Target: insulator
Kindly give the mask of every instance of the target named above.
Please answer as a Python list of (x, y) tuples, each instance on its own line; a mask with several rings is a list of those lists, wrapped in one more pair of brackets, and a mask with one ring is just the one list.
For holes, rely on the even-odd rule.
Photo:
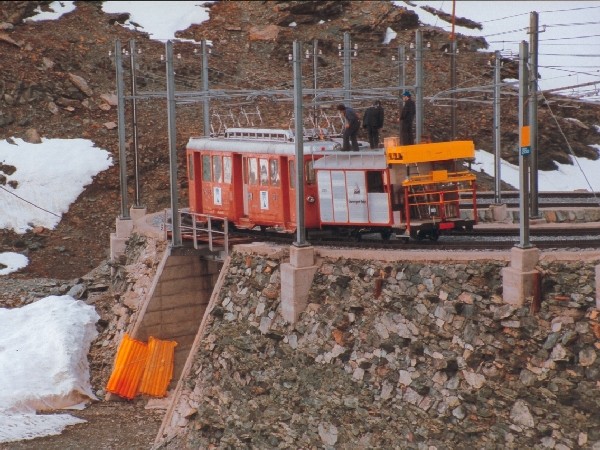
[(182, 56), (181, 57), (181, 53), (177, 53), (177, 59), (180, 60), (181, 60)]
[(288, 60), (291, 61), (292, 61), (293, 57), (293, 55), (292, 54), (288, 54)]
[(340, 44), (342, 43), (338, 44), (338, 49), (341, 50), (342, 48), (342, 44)]
[(414, 49), (415, 47), (415, 45), (412, 41), (409, 46), (410, 49)]

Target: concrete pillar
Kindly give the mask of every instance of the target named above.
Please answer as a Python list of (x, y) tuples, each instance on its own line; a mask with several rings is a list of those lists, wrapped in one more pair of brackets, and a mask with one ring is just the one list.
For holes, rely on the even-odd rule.
[(115, 261), (120, 256), (124, 254), (126, 249), (126, 242), (133, 230), (133, 221), (131, 218), (125, 219), (118, 217), (116, 220), (116, 232), (110, 234), (110, 257), (111, 261)]
[(148, 210), (144, 207), (135, 207), (133, 205), (130, 209), (130, 215), (133, 220), (136, 221), (140, 219), (146, 215), (147, 211)]
[(494, 222), (505, 222), (509, 221), (507, 210), (507, 204), (492, 204), (488, 207), (491, 212), (492, 218)]
[(600, 265), (596, 265), (598, 266), (595, 266), (595, 281), (596, 301), (596, 309), (600, 310)]
[(290, 262), (281, 264), (281, 301), (282, 315), (284, 319), (292, 324), (296, 322), (301, 314), (307, 306), (308, 296), (317, 267), (314, 263), (314, 247), (310, 246), (304, 247), (297, 247), (292, 245), (290, 248)]
[(540, 252), (538, 248), (533, 247), (524, 249), (519, 247), (513, 247), (511, 250), (511, 259), (510, 266), (502, 269), (503, 285), (503, 298), (505, 303), (511, 304), (517, 306), (522, 306), (527, 298), (533, 296), (536, 290), (536, 284), (538, 279), (539, 273), (535, 268), (539, 260)]

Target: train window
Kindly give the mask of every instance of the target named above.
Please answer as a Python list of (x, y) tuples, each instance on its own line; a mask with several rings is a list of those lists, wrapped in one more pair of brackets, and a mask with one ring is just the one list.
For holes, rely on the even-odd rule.
[(305, 166), (305, 174), (306, 184), (308, 185), (312, 185), (316, 183), (316, 177), (313, 165), (313, 161), (311, 160), (307, 160)]
[(272, 186), (279, 186), (280, 184), (279, 165), (279, 161), (276, 159), (272, 159), (269, 161), (270, 169), (270, 182)]
[(288, 174), (289, 172), (290, 188), (295, 190), (296, 186), (296, 178), (295, 161), (290, 159), (289, 164), (289, 169)]
[(190, 180), (194, 180), (194, 169), (193, 156), (194, 155), (190, 154), (188, 156), (188, 176)]
[(223, 168), (224, 182), (227, 183), (231, 183), (232, 175), (232, 158), (229, 156), (224, 156), (223, 159)]
[(213, 181), (218, 183), (222, 183), (223, 181), (222, 166), (222, 161), (221, 156), (213, 156)]
[(210, 156), (208, 155), (203, 155), (202, 158), (202, 180), (206, 182), (208, 182), (212, 181), (211, 172)]
[(268, 185), (268, 160), (266, 159), (261, 158), (260, 160), (259, 158), (260, 172), (260, 184), (263, 185)]
[(367, 193), (381, 193), (385, 192), (384, 189), (383, 176), (383, 172), (379, 171), (366, 171), (367, 181)]
[(254, 185), (258, 184), (257, 183), (258, 177), (258, 170), (257, 159), (255, 158), (250, 158), (249, 157), (248, 162), (249, 184)]

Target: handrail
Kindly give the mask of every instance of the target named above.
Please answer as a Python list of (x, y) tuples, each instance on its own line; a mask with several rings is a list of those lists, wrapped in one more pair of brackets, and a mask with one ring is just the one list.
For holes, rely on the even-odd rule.
[[(205, 214), (194, 213), (187, 210), (179, 210), (180, 225), (182, 236), (191, 236), (193, 241), (194, 248), (199, 249), (198, 243), (200, 238), (205, 233), (208, 237), (208, 247), (211, 252), (215, 251), (214, 239), (214, 235), (223, 236), (223, 251), (226, 258), (229, 254), (229, 241), (228, 222), (227, 218), (218, 217)], [(168, 239), (169, 226), (164, 226), (165, 239)], [(164, 224), (168, 225), (167, 221), (169, 210), (165, 209), (165, 217)], [(223, 223), (222, 227), (214, 227), (219, 223)], [(189, 217), (191, 220), (184, 220), (184, 217)]]

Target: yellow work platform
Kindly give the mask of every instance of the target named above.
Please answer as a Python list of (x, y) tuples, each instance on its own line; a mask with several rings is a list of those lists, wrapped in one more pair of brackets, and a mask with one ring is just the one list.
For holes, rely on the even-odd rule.
[(387, 164), (406, 164), (428, 162), (474, 158), (475, 154), (475, 150), (473, 141), (453, 141), (433, 143), (427, 143), (403, 146), (397, 145), (397, 139), (386, 139), (385, 151)]

